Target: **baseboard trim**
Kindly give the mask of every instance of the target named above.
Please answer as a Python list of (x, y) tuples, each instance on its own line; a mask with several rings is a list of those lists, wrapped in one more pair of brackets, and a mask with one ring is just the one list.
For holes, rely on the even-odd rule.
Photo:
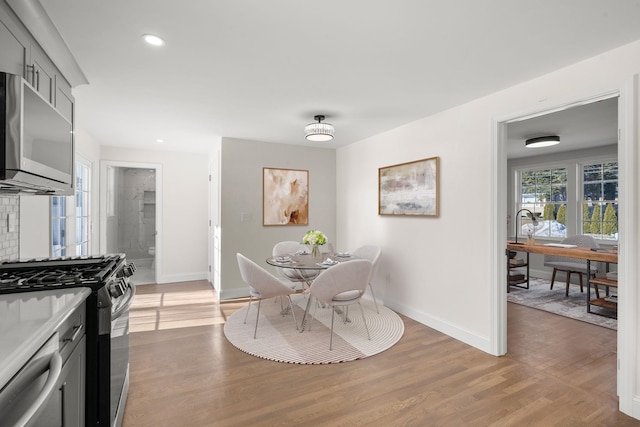
[(412, 308), (395, 302), (385, 300), (385, 306), (422, 324), (445, 334), (455, 339), (492, 355), (489, 337), (485, 336), (484, 337), (460, 327), (456, 325)]
[(202, 272), (200, 273), (181, 274), (173, 275), (162, 275), (155, 281), (159, 284), (180, 282), (184, 282), (200, 280), (207, 280), (207, 272)]

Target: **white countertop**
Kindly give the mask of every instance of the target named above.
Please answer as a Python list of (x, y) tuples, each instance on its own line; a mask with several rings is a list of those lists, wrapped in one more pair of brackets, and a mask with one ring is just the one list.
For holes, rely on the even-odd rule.
[(56, 329), (87, 297), (91, 293), (89, 288), (72, 288), (67, 289), (9, 294), (0, 295), (0, 389), (5, 385), (46, 341)]

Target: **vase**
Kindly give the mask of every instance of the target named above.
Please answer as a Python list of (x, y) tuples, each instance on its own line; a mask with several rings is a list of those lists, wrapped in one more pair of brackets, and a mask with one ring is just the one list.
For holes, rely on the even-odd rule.
[(311, 254), (314, 258), (318, 256), (319, 254), (319, 246), (317, 245), (312, 245), (312, 249)]

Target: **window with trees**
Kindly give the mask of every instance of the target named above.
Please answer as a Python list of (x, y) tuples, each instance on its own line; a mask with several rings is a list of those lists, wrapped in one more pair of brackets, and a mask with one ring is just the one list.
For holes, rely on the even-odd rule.
[(566, 237), (567, 170), (563, 167), (522, 171), (520, 175), (520, 200), (517, 210), (526, 209), (534, 215), (538, 223), (534, 225), (527, 211), (521, 212), (521, 218), (516, 218), (520, 225), (519, 235), (534, 235), (544, 237)]
[(589, 234), (598, 239), (618, 241), (618, 162), (604, 163), (585, 164), (582, 168), (583, 199), (582, 208), (582, 230), (584, 234)]

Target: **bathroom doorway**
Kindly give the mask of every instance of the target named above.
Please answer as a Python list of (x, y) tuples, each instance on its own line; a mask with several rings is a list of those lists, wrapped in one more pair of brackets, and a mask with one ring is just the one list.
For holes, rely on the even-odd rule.
[(104, 207), (101, 211), (101, 246), (104, 253), (125, 253), (128, 260), (135, 264), (136, 271), (132, 278), (134, 284), (157, 283), (159, 264), (158, 232), (160, 228), (159, 213), (159, 165), (143, 164), (133, 164), (122, 162), (104, 162), (101, 169), (102, 177), (101, 182), (102, 186), (101, 198)]

